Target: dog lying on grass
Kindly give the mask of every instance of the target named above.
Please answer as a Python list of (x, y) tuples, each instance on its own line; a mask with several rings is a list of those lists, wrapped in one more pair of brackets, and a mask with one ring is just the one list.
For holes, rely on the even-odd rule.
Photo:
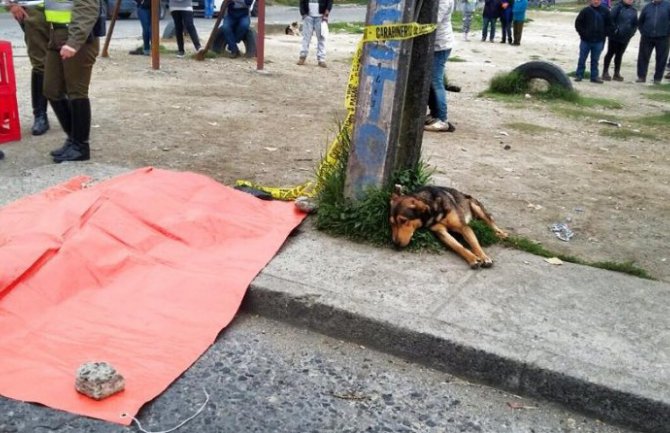
[[(425, 186), (408, 195), (402, 195), (401, 187), (396, 186), (396, 192), (392, 194), (390, 204), (390, 222), (392, 233), (392, 241), (398, 247), (404, 247), (408, 245), (415, 231), (423, 227), (430, 229), (442, 242), (458, 254), (474, 269), (481, 267), (487, 268), (493, 266), (493, 261), (484, 253), (474, 232), (468, 224), (474, 218), (484, 221), (501, 238), (506, 238), (508, 234), (496, 226), (491, 216), (480, 202), (471, 196), (451, 188), (435, 186)], [(449, 231), (459, 233), (470, 246), (470, 251), (451, 235)]]

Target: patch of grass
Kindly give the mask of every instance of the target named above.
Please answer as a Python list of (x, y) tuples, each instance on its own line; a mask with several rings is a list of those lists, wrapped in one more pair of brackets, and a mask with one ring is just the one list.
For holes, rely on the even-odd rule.
[(513, 129), (525, 133), (532, 134), (536, 134), (553, 131), (553, 129), (551, 128), (529, 123), (521, 122), (514, 122), (510, 123), (503, 124), (503, 126), (509, 129)]
[(652, 88), (656, 91), (659, 91), (670, 92), (670, 83), (663, 83), (665, 84), (656, 85)]
[(645, 126), (657, 127), (661, 127), (664, 129), (670, 128), (670, 111), (664, 111), (663, 114), (658, 115), (654, 116), (647, 116), (636, 118), (635, 122)]
[(494, 93), (511, 95), (509, 94), (523, 94), (527, 92), (529, 88), (529, 83), (522, 75), (516, 72), (510, 72), (508, 73), (498, 73), (491, 79), (488, 91)]
[(651, 100), (661, 102), (670, 102), (670, 92), (664, 93), (666, 92), (661, 92), (659, 93), (644, 93), (643, 96)]
[(575, 90), (566, 88), (555, 84), (550, 84), (547, 90), (543, 92), (534, 92), (529, 81), (522, 74), (512, 71), (512, 72), (496, 74), (490, 81), (489, 89), (482, 94), (487, 96), (491, 96), (495, 94), (508, 95), (519, 95), (515, 100), (521, 101), (521, 96), (527, 93), (533, 93), (535, 97), (546, 101), (559, 100), (575, 103), (579, 103), (585, 99), (578, 94)]
[(585, 119), (592, 118), (594, 115), (593, 111), (581, 109), (563, 105), (556, 105), (551, 107), (551, 111), (562, 116), (575, 119)]
[(631, 129), (625, 128), (604, 128), (606, 129), (601, 129), (599, 133), (600, 135), (622, 140), (635, 139), (646, 139), (654, 141), (659, 140), (659, 139), (655, 134), (645, 133)]
[(468, 61), (458, 56), (451, 56), (448, 58), (448, 62), (466, 62)]
[(590, 266), (603, 269), (637, 276), (637, 277), (651, 280), (655, 280), (647, 271), (634, 265), (634, 262), (625, 262), (621, 263), (617, 262), (603, 261), (605, 262), (592, 262), (586, 263)]
[(536, 255), (547, 258), (556, 257), (565, 262), (575, 263), (627, 274), (646, 279), (654, 280), (654, 278), (645, 270), (634, 265), (634, 262), (612, 262), (608, 261), (602, 262), (592, 262), (580, 259), (574, 256), (556, 253), (549, 250), (544, 247), (539, 243), (523, 237), (517, 237), (512, 236), (502, 241), (503, 245), (510, 247)]
[(336, 22), (332, 23), (329, 23), (329, 30), (331, 31), (343, 33), (362, 34), (364, 33), (364, 29), (365, 23), (363, 22)]
[(623, 104), (618, 101), (613, 99), (592, 97), (580, 97), (577, 101), (573, 101), (580, 106), (589, 108), (590, 107), (601, 107), (607, 109), (623, 109)]

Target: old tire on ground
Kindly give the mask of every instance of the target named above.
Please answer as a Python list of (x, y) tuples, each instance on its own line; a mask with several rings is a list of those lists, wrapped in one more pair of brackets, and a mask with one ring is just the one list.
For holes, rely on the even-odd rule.
[(523, 75), (527, 80), (536, 79), (542, 79), (547, 81), (551, 85), (557, 85), (572, 90), (573, 88), (571, 80), (560, 67), (552, 63), (544, 61), (531, 61), (518, 66), (512, 71)]

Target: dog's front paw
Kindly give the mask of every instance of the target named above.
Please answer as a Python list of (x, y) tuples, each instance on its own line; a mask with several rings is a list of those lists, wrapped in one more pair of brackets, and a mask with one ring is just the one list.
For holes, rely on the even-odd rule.
[(469, 263), (470, 268), (474, 270), (479, 269), (482, 265), (482, 261), (479, 259), (474, 260), (474, 261)]
[(493, 260), (487, 257), (486, 257), (481, 264), (481, 267), (484, 268), (490, 268), (492, 267), (494, 263)]

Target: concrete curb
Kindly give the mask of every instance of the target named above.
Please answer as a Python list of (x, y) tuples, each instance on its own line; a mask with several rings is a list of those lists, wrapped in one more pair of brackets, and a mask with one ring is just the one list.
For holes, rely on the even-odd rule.
[[(539, 397), (562, 404), (572, 409), (610, 422), (632, 427), (651, 433), (670, 433), (670, 404), (602, 385), (586, 379), (561, 373), (532, 364), (525, 363), (457, 341), (408, 328), (394, 325), (391, 321), (377, 319), (322, 301), (319, 296), (293, 296), (281, 291), (274, 290), (262, 281), (253, 281), (242, 306), (246, 311), (307, 328), (336, 338), (351, 341), (437, 369), (529, 397)], [(281, 284), (292, 284), (286, 280)]]

